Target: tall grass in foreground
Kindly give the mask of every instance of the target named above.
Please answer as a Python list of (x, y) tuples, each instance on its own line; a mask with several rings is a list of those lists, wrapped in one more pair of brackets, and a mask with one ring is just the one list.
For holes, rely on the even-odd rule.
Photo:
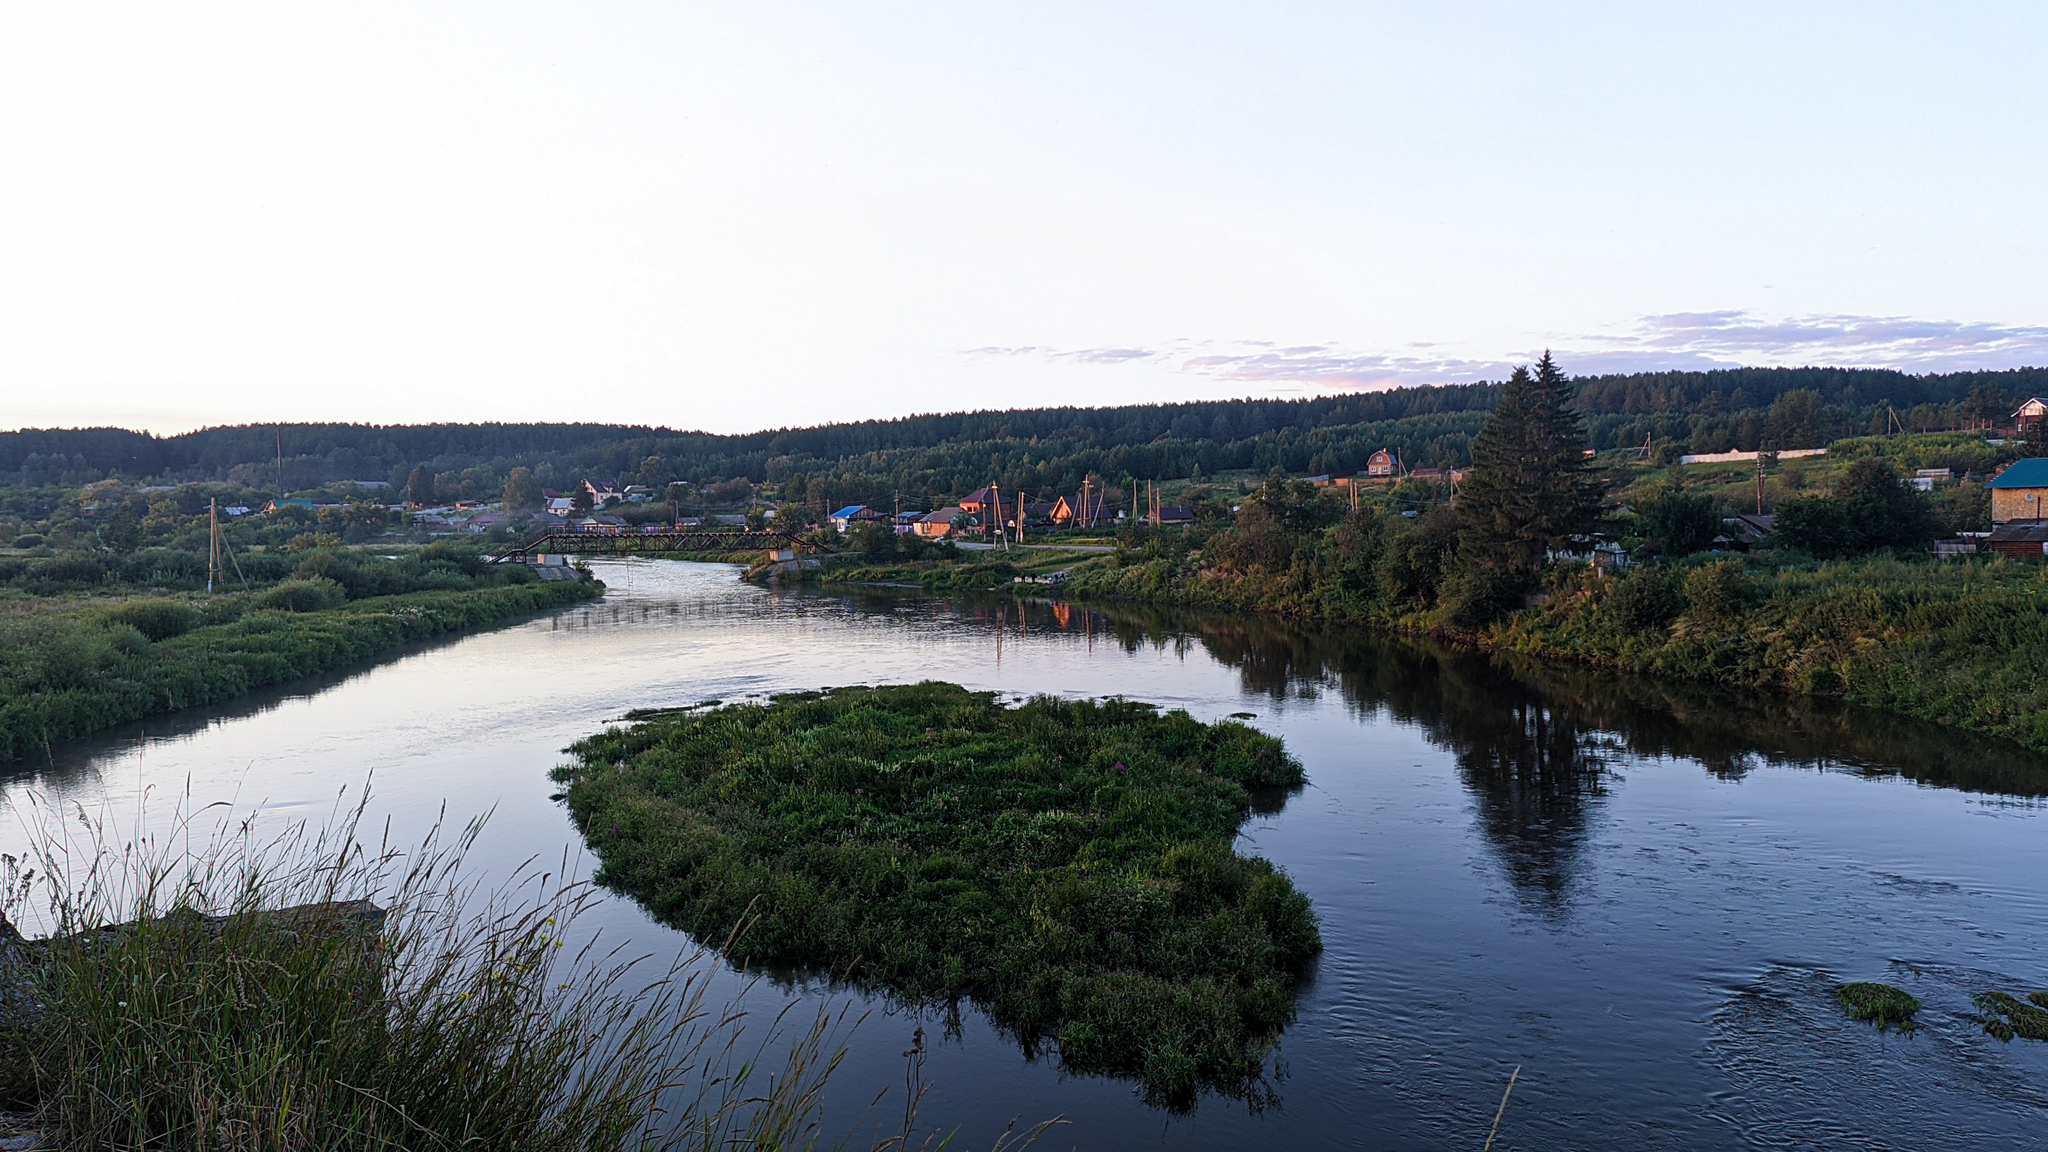
[[(318, 831), (303, 824), (261, 840), (248, 820), (226, 824), (195, 846), (189, 817), (168, 837), (118, 842), (78, 811), (82, 833), (46, 817), (30, 861), (6, 860), (11, 910), (33, 912), (53, 931), (47, 939), (13, 945), (29, 981), (0, 996), (0, 1045), (31, 1071), (12, 1086), (61, 1147), (182, 1150), (441, 1149), (815, 1148), (821, 1143), (821, 1087), (839, 1066), (848, 1011), (821, 1009), (805, 1024), (788, 1008), (759, 1029), (744, 1010), (706, 1006), (707, 965), (688, 955), (663, 970), (592, 937), (571, 948), (574, 921), (597, 900), (589, 886), (528, 863), (501, 887), (486, 891), (461, 873), (482, 821), (403, 850), (389, 842), (364, 843), (361, 804)], [(914, 1142), (914, 1098), (897, 1133), (876, 1137), (875, 1148), (906, 1149)]]

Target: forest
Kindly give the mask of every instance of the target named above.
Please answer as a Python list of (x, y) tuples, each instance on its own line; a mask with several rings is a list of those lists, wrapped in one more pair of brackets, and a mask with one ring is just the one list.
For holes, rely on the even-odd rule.
[[(587, 475), (663, 489), (676, 482), (701, 492), (722, 484), (722, 497), (763, 484), (821, 502), (935, 506), (990, 482), (1036, 495), (1072, 491), (1086, 474), (1119, 486), (1138, 480), (1198, 480), (1224, 472), (1352, 473), (1378, 448), (1393, 448), (1409, 468), (1468, 465), (1472, 442), (1498, 398), (1502, 384), (1485, 381), (1295, 399), (1250, 399), (1096, 408), (1064, 407), (952, 413), (724, 435), (627, 424), (241, 425), (162, 437), (117, 428), (0, 432), (0, 488), (76, 488), (112, 478), (135, 484), (223, 483), (269, 494), (307, 490), (340, 481), (365, 480), (401, 487), (423, 466), (445, 499), (496, 499), (514, 468), (525, 468), (539, 485), (565, 490)], [(1682, 453), (1820, 446), (1842, 437), (2002, 426), (2016, 403), (2048, 390), (2048, 368), (1915, 376), (1888, 370), (1800, 368), (1591, 376), (1574, 380), (1589, 447), (1634, 448), (1665, 462)]]

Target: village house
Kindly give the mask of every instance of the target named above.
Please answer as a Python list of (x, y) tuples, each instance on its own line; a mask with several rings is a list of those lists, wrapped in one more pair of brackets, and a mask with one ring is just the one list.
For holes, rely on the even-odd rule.
[(2028, 521), (2015, 521), (1995, 525), (1987, 542), (1991, 553), (2014, 559), (2040, 559), (2048, 555), (2048, 523)]
[(1776, 514), (1739, 514), (1723, 518), (1723, 532), (1712, 540), (1713, 547), (1720, 550), (1746, 551), (1760, 544), (1774, 529)]
[(1168, 506), (1162, 507), (1150, 518), (1152, 523), (1161, 526), (1180, 526), (1192, 524), (1197, 520), (1192, 509)]
[(969, 516), (963, 506), (955, 505), (938, 509), (919, 518), (914, 525), (915, 534), (921, 537), (937, 539), (947, 537), (953, 533), (955, 520)]
[(828, 519), (833, 528), (842, 533), (848, 532), (858, 524), (873, 521), (883, 521), (889, 519), (888, 514), (864, 505), (849, 505), (831, 513)]
[(2032, 426), (2048, 418), (2048, 398), (2035, 397), (2027, 400), (2012, 414), (2013, 423), (2024, 439)]
[(1106, 506), (1101, 491), (1091, 488), (1084, 497), (1078, 493), (1071, 498), (1063, 495), (1054, 501), (1050, 516), (1054, 524), (1090, 526), (1100, 523), (1105, 519)]
[(1403, 469), (1397, 454), (1392, 449), (1382, 448), (1371, 455), (1368, 460), (1366, 474), (1369, 478), (1388, 479), (1400, 475)]
[(2018, 521), (2037, 521), (2048, 519), (2048, 458), (2032, 458), (2016, 461), (1997, 473), (1987, 485), (1991, 498), (1991, 519), (1994, 525)]
[(578, 486), (589, 496), (592, 507), (601, 507), (610, 502), (624, 500), (625, 492), (613, 482), (585, 478)]
[(998, 500), (998, 491), (991, 486), (979, 489), (959, 501), (956, 506), (972, 515), (982, 515)]

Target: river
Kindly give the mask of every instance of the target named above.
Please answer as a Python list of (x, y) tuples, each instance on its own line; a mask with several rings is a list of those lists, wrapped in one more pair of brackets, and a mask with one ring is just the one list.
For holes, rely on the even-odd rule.
[[(1972, 992), (2048, 988), (2047, 762), (2013, 747), (1852, 709), (1718, 694), (1551, 666), (1508, 664), (1391, 638), (1239, 617), (930, 598), (911, 591), (770, 591), (738, 583), (730, 566), (623, 560), (592, 565), (611, 587), (603, 600), (478, 635), (430, 644), (356, 672), (79, 741), (0, 775), (0, 851), (18, 851), (38, 813), (87, 811), (121, 819), (224, 800), (270, 823), (324, 818), (374, 772), (372, 820), (416, 837), (444, 807), (455, 818), (493, 811), (473, 861), (487, 873), (580, 849), (547, 775), (566, 745), (634, 708), (747, 698), (795, 688), (940, 678), (1006, 694), (1129, 695), (1212, 719), (1248, 712), (1305, 763), (1309, 785), (1245, 826), (1244, 847), (1286, 868), (1320, 914), (1325, 950), (1274, 1057), (1269, 1107), (1210, 1097), (1182, 1117), (1147, 1108), (1129, 1082), (1062, 1076), (1054, 1059), (1029, 1060), (970, 1007), (951, 1030), (875, 1003), (826, 1099), (828, 1132), (847, 1132), (874, 1093), (898, 1082), (911, 1029), (933, 1024), (924, 1124), (959, 1129), (966, 1147), (984, 1147), (1011, 1117), (1068, 1119), (1041, 1147), (1479, 1149), (1513, 1069), (1518, 1070), (1496, 1149), (2039, 1148), (2048, 1129), (2048, 1044), (1990, 1039), (1970, 1017)], [(1865, 978), (1903, 985), (1926, 1002), (1917, 1034), (1883, 1034), (1840, 1013), (1832, 986)], [(595, 910), (593, 924), (660, 957), (691, 945), (617, 897)], [(800, 978), (754, 989), (755, 999), (825, 1002), (848, 993)]]

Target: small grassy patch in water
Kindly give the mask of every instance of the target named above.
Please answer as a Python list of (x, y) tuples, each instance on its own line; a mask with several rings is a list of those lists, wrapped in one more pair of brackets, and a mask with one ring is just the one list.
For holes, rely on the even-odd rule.
[(1294, 1010), (1295, 981), (1322, 946), (1310, 902), (1269, 862), (1233, 852), (1233, 836), (1252, 809), (1252, 790), (1299, 785), (1302, 771), (1277, 740), (1236, 722), (1212, 724), (1136, 702), (1039, 699), (1005, 708), (989, 693), (930, 683), (801, 693), (759, 703), (649, 714), (573, 746), (578, 761), (557, 771), (573, 818), (601, 859), (600, 881), (638, 897), (658, 915), (707, 939), (726, 939), (738, 961), (828, 969), (912, 1003), (941, 1004), (969, 995), (1030, 1049), (1054, 1040), (1065, 1069), (1140, 1078), (1154, 1101), (1184, 1107), (1201, 1090), (1258, 1093), (1264, 1058)]
[(1973, 1002), (1984, 1015), (1978, 1018), (1986, 1032), (2002, 1041), (2008, 1042), (2016, 1037), (2048, 1042), (2048, 990), (2029, 993), (2024, 1001), (2002, 991), (1992, 991), (1973, 996)]
[(1921, 1001), (1901, 988), (1877, 982), (1854, 982), (1842, 985), (1835, 990), (1838, 1000), (1851, 1017), (1876, 1024), (1880, 1030), (1893, 1029), (1909, 1033), (1915, 1029), (1914, 1017), (1921, 1007)]

